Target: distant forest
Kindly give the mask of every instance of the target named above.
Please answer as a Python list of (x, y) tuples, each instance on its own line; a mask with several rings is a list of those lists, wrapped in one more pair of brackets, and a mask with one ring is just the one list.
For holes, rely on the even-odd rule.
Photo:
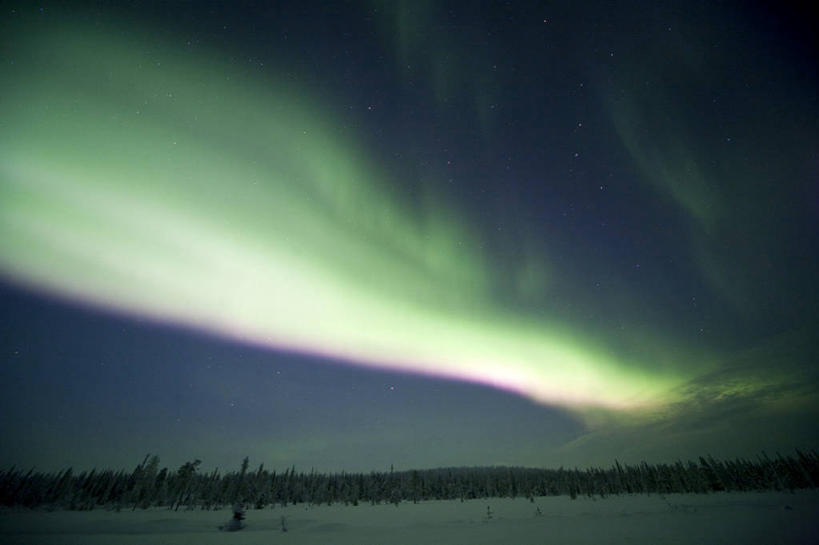
[(332, 474), (297, 472), (294, 467), (281, 472), (265, 470), (263, 465), (251, 471), (248, 459), (244, 459), (239, 470), (222, 474), (218, 471), (199, 472), (200, 460), (186, 463), (174, 471), (160, 467), (159, 457), (149, 455), (132, 471), (93, 470), (76, 473), (71, 469), (49, 473), (11, 469), (0, 471), (0, 506), (81, 510), (101, 508), (118, 510), (157, 507), (173, 509), (215, 509), (240, 503), (254, 509), (295, 504), (320, 504), (399, 503), (409, 501), (468, 499), (502, 497), (523, 497), (532, 500), (538, 496), (600, 496), (627, 494), (705, 493), (724, 491), (794, 490), (819, 487), (819, 457), (815, 451), (807, 453), (797, 451), (794, 456), (759, 456), (756, 460), (740, 459), (721, 461), (708, 457), (693, 461), (662, 464), (623, 465), (618, 462), (606, 469), (540, 469), (512, 467), (451, 468), (423, 470)]

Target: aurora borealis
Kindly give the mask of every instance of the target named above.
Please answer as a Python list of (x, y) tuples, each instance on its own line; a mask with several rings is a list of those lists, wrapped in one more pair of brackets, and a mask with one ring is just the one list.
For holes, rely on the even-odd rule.
[[(54, 31), (47, 40), (36, 38), (39, 51), (29, 63), (64, 77), (54, 81), (44, 73), (21, 74), (19, 93), (25, 102), (7, 101), (14, 140), (5, 142), (4, 268), (16, 277), (98, 304), (207, 329), (257, 343), (376, 366), (475, 380), (528, 395), (540, 401), (587, 405), (628, 406), (651, 402), (673, 382), (661, 373), (635, 370), (547, 325), (498, 311), (486, 298), (488, 275), (473, 234), (452, 219), (449, 210), (424, 205), (416, 218), (386, 196), (379, 175), (352, 160), (356, 155), (333, 136), (330, 123), (294, 98), (252, 90), (256, 82), (209, 65), (179, 59), (161, 45), (152, 55), (141, 55), (113, 40), (83, 32), (64, 36)], [(86, 81), (96, 82), (101, 73), (109, 76), (90, 91)], [(72, 62), (89, 68), (71, 71)]]
[[(406, 465), (532, 464), (624, 456), (669, 456), (675, 448), (741, 454), (746, 449), (816, 447), (816, 323), (818, 244), (816, 83), (794, 14), (770, 16), (730, 6), (707, 7), (708, 23), (670, 8), (583, 11), (562, 7), (414, 3), (361, 3), (340, 8), (321, 5), (150, 7), (89, 3), (75, 9), (10, 7), (3, 13), (0, 118), (0, 270), (4, 279), (4, 437), (17, 437), (9, 462), (58, 463), (44, 454), (88, 423), (102, 430), (112, 457), (125, 463), (137, 448), (225, 461), (248, 454), (286, 464), (365, 468), (397, 458)], [(23, 399), (55, 394), (56, 413), (77, 415), (69, 425), (41, 406), (26, 421)], [(67, 453), (78, 464), (88, 446), (74, 446)], [(426, 443), (438, 456), (406, 449)], [(121, 426), (140, 431), (121, 438)]]

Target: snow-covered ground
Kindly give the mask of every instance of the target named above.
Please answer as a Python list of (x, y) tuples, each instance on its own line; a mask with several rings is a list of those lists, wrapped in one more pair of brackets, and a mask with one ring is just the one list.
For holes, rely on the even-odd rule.
[[(534, 503), (522, 498), (460, 501), (436, 501), (395, 505), (323, 506), (289, 506), (247, 511), (246, 528), (237, 532), (221, 532), (216, 529), (230, 519), (231, 511), (171, 511), (160, 509), (129, 511), (54, 512), (9, 510), (0, 512), (0, 544), (20, 544), (109, 545), (126, 544), (167, 545), (249, 544), (256, 545), (290, 544), (341, 545), (502, 544), (506, 545), (609, 544), (811, 544), (819, 544), (819, 490), (795, 493), (725, 493), (705, 495), (615, 496), (602, 499), (555, 497), (536, 498)], [(288, 531), (282, 531), (282, 516)]]

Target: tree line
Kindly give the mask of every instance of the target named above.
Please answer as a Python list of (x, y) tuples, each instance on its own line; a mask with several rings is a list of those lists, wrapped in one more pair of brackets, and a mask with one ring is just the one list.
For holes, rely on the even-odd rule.
[(84, 510), (103, 508), (116, 510), (158, 507), (173, 509), (216, 509), (240, 503), (256, 509), (293, 504), (327, 504), (392, 503), (499, 497), (526, 497), (568, 495), (573, 499), (580, 495), (605, 497), (609, 495), (639, 494), (704, 493), (727, 491), (795, 490), (819, 487), (819, 455), (814, 451), (806, 452), (796, 451), (795, 455), (770, 457), (764, 453), (755, 459), (716, 460), (709, 456), (695, 461), (654, 464), (623, 465), (617, 461), (609, 468), (542, 469), (511, 467), (448, 468), (364, 473), (339, 473), (297, 472), (294, 466), (281, 472), (266, 470), (263, 465), (250, 471), (248, 458), (243, 459), (239, 470), (225, 473), (200, 471), (201, 460), (187, 462), (174, 471), (160, 467), (160, 457), (148, 455), (133, 471), (93, 470), (76, 473), (71, 469), (48, 473), (14, 468), (0, 471), (0, 506), (15, 507)]

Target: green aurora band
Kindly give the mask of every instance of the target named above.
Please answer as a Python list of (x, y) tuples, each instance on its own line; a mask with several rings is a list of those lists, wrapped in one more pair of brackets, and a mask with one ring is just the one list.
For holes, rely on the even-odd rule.
[(15, 37), (15, 63), (0, 68), (3, 89), (0, 173), (0, 269), (11, 281), (100, 306), (202, 329), (264, 346), (324, 356), (356, 364), (473, 381), (513, 391), (540, 402), (576, 408), (647, 408), (673, 401), (672, 390), (690, 378), (670, 369), (651, 370), (650, 362), (621, 361), (611, 350), (548, 320), (515, 314), (492, 302), (487, 290), (492, 272), (480, 250), (479, 237), (452, 209), (432, 200), (416, 207), (402, 206), (386, 175), (342, 134), (337, 123), (299, 89), (277, 82), (248, 66), (243, 68), (182, 46), (161, 45), (135, 34), (103, 35), (99, 31), (54, 29), (45, 34)]

